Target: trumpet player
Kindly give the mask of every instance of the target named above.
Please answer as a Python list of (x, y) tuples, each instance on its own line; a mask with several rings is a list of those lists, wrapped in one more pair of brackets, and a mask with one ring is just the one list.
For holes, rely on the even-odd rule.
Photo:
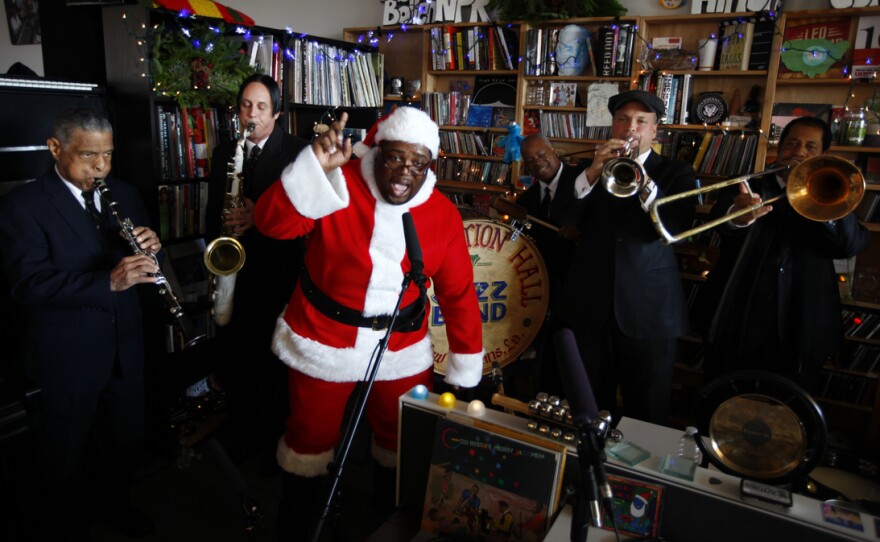
[[(131, 503), (130, 484), (144, 440), (144, 348), (143, 325), (137, 285), (157, 282), (154, 254), (162, 248), (157, 235), (147, 224), (147, 212), (134, 186), (109, 176), (114, 145), (111, 123), (93, 109), (70, 109), (58, 115), (47, 143), (55, 164), (51, 171), (5, 196), (0, 213), (0, 252), (11, 297), (21, 308), (24, 328), (22, 344), (25, 374), (39, 386), (40, 416), (35, 442), (38, 491), (33, 502), (25, 501), (26, 524), (35, 526), (30, 540), (87, 540), (92, 522), (107, 523), (128, 536), (142, 536), (154, 530), (150, 518)], [(94, 189), (99, 178), (114, 190), (118, 202), (131, 213), (133, 239), (145, 253), (134, 255)]]
[[(270, 345), (275, 322), (292, 292), (302, 259), (302, 240), (273, 240), (254, 228), (253, 209), (258, 198), (280, 176), (282, 171), (308, 143), (285, 132), (277, 121), (281, 111), (281, 94), (278, 84), (269, 75), (255, 74), (246, 79), (240, 87), (237, 99), (237, 110), (242, 132), (250, 122), (255, 127), (244, 143), (242, 207), (224, 209), (224, 199), (227, 189), (227, 164), (233, 160), (237, 142), (229, 141), (219, 145), (213, 152), (207, 212), (207, 239), (214, 240), (225, 230), (236, 236), (244, 248), (246, 262), (236, 276), (231, 319), (227, 325), (218, 329), (217, 340), (212, 341), (217, 362), (215, 377), (229, 398), (230, 418), (221, 439), (234, 461), (243, 459), (258, 449), (274, 451), (275, 442), (283, 431), (287, 408), (286, 369), (271, 352)], [(265, 465), (275, 465), (270, 456)]]
[[(645, 91), (635, 90), (617, 94), (609, 100), (608, 107), (612, 116), (611, 139), (597, 146), (594, 161), (575, 181), (576, 196), (585, 199), (578, 224), (581, 233), (577, 249), (563, 284), (558, 313), (565, 325), (574, 331), (580, 353), (600, 408), (654, 423), (665, 424), (669, 411), (677, 337), (686, 332), (688, 323), (685, 299), (676, 257), (672, 248), (662, 243), (647, 211), (651, 202), (659, 196), (674, 194), (695, 188), (695, 173), (690, 165), (665, 158), (652, 151), (651, 144), (656, 134), (658, 120), (664, 113), (664, 104), (658, 97)], [(634, 169), (643, 168), (642, 179), (631, 197), (617, 197), (603, 179), (606, 164), (619, 157), (627, 149)], [(663, 215), (677, 232), (691, 226), (695, 206), (691, 201), (668, 207)], [(622, 411), (616, 405), (618, 385), (623, 399)]]
[[(784, 198), (719, 226), (721, 252), (698, 301), (699, 321), (709, 324), (704, 330), (706, 350), (705, 376), (711, 378), (733, 370), (760, 369), (787, 377), (814, 392), (821, 367), (837, 353), (843, 339), (838, 286), (833, 260), (853, 257), (868, 246), (869, 234), (852, 212), (839, 220), (821, 221), (806, 218), (793, 210), (790, 200)], [(775, 165), (795, 166), (806, 160), (826, 153), (830, 147), (831, 131), (823, 120), (812, 117), (800, 117), (790, 122), (782, 131)], [(753, 195), (741, 183), (722, 191), (711, 212), (713, 218), (725, 215), (785, 192), (792, 170), (788, 169), (777, 174), (758, 177), (751, 182)]]

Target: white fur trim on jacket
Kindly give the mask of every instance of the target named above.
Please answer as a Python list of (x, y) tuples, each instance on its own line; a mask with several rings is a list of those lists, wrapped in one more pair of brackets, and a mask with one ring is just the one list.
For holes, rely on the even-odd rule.
[(349, 195), (346, 182), (339, 167), (325, 174), (312, 148), (308, 147), (290, 164), (284, 169), (281, 176), (282, 184), (288, 197), (298, 212), (308, 218), (317, 219), (349, 206)]
[(371, 439), (371, 448), (372, 456), (380, 466), (393, 468), (397, 466), (397, 452), (382, 448), (377, 445), (374, 439)]
[(451, 385), (456, 385), (469, 388), (477, 385), (480, 381), (482, 374), (484, 351), (476, 354), (463, 354), (450, 352), (447, 358), (446, 374), (444, 381)]
[(333, 449), (313, 455), (305, 454), (300, 454), (294, 451), (287, 446), (283, 436), (282, 436), (278, 443), (276, 451), (276, 460), (279, 466), (286, 472), (307, 477), (314, 477), (328, 474), (327, 465), (333, 461), (335, 454)]
[[(291, 329), (283, 318), (279, 318), (275, 330), (272, 347), (274, 353), (287, 365), (311, 377), (331, 382), (349, 382), (362, 380), (366, 373), (367, 366), (380, 339), (384, 337), (385, 331), (375, 331), (365, 328), (359, 328), (355, 347), (349, 348), (335, 348), (299, 335)], [(377, 374), (377, 381), (392, 380), (415, 375), (433, 366), (433, 351), (430, 339), (427, 335), (424, 339), (402, 350), (396, 351), (387, 350), (384, 355)], [(481, 370), (483, 364), (479, 363), (476, 369)]]

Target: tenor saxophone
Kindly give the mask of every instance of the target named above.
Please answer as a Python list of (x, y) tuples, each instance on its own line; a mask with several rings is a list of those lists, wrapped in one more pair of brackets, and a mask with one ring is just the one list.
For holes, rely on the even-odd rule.
[(201, 342), (207, 335), (197, 333), (195, 324), (187, 317), (171, 287), (163, 273), (155, 255), (141, 248), (134, 233), (134, 226), (130, 218), (123, 216), (118, 208), (118, 204), (113, 197), (109, 188), (103, 179), (97, 179), (95, 185), (97, 191), (107, 206), (110, 212), (119, 225), (123, 235), (128, 242), (135, 255), (148, 255), (159, 270), (152, 275), (157, 278), (156, 284), (159, 289), (159, 293), (163, 296), (174, 322), (178, 327), (182, 335), (184, 348), (188, 348)]
[[(228, 324), (232, 315), (234, 290), (238, 271), (243, 267), (246, 257), (244, 248), (233, 229), (225, 226), (225, 221), (219, 238), (213, 240), (207, 247), (204, 256), (205, 267), (212, 273), (212, 299), (214, 303), (213, 312), (215, 323), (220, 326)], [(227, 165), (227, 182), (223, 212), (224, 219), (233, 209), (244, 206), (243, 187), (244, 180), (243, 171), (245, 142), (257, 126), (251, 121), (239, 135), (232, 160)]]

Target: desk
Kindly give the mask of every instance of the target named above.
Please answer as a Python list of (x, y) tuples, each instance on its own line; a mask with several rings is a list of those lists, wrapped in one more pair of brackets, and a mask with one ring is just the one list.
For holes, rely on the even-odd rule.
[[(833, 542), (849, 540), (880, 540), (876, 517), (864, 513), (860, 514), (863, 532), (826, 522), (823, 518), (821, 501), (793, 494), (793, 506), (787, 509), (780, 506), (740, 497), (740, 479), (713, 469), (698, 468), (693, 483), (660, 473), (659, 466), (662, 457), (677, 450), (681, 431), (623, 417), (618, 427), (626, 439), (650, 451), (651, 457), (632, 467), (611, 458), (605, 463), (608, 474), (664, 487), (660, 510), (660, 533), (665, 539), (677, 542), (685, 541), (730, 540), (756, 542), (764, 540), (796, 540), (800, 542)], [(460, 402), (452, 408), (440, 408), (437, 395), (431, 394), (425, 400), (402, 396), (399, 447), (398, 505), (417, 521), (422, 511), (436, 420), (446, 416), (467, 424), (467, 419), (476, 420), (467, 413), (467, 403)], [(529, 433), (535, 438), (545, 438), (527, 430), (528, 419), (489, 409), (480, 419), (483, 425), (496, 425), (510, 434)], [(551, 542), (569, 541), (570, 511), (563, 509), (544, 539)], [(579, 464), (574, 447), (568, 446), (565, 479), (576, 479)], [(613, 532), (594, 528), (589, 530), (589, 542), (615, 541)]]
[[(878, 540), (877, 518), (861, 513), (863, 532), (825, 522), (822, 513), (822, 502), (797, 494), (792, 494), (793, 506), (789, 509), (752, 499), (741, 498), (739, 488), (740, 478), (722, 473), (713, 468), (698, 468), (694, 481), (690, 482), (660, 473), (660, 462), (662, 457), (677, 450), (681, 431), (623, 417), (618, 427), (627, 439), (652, 453), (651, 457), (633, 467), (611, 458), (606, 462), (606, 469), (617, 476), (647, 480), (651, 483), (663, 485), (666, 492), (661, 503), (661, 534), (672, 540), (764, 540), (768, 539), (805, 541), (858, 540)], [(547, 542), (567, 542), (570, 536), (571, 510), (567, 507), (562, 510), (545, 538)], [(588, 542), (615, 542), (615, 537), (612, 531), (590, 528)], [(694, 505), (681, 507), (684, 496), (689, 496)], [(669, 525), (670, 520), (676, 521), (676, 525)]]

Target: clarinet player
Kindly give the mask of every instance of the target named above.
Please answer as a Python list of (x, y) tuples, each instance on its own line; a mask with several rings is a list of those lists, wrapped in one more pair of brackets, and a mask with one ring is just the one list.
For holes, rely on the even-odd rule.
[(266, 450), (265, 468), (277, 470), (274, 453), (277, 440), (283, 432), (288, 409), (285, 366), (277, 361), (270, 347), (276, 320), (293, 291), (302, 261), (303, 244), (301, 240), (278, 240), (267, 237), (254, 228), (253, 213), (254, 205), (263, 192), (280, 177), (282, 171), (308, 143), (285, 132), (277, 121), (281, 111), (281, 94), (277, 82), (267, 75), (257, 74), (249, 77), (241, 84), (237, 100), (237, 111), (242, 130), (251, 122), (256, 126), (245, 142), (243, 161), (243, 207), (224, 209), (224, 198), (227, 188), (227, 164), (233, 161), (237, 142), (229, 141), (219, 145), (213, 152), (207, 212), (207, 240), (214, 240), (225, 230), (234, 234), (244, 247), (246, 262), (236, 276), (231, 318), (228, 324), (218, 328), (217, 339), (213, 341), (216, 379), (228, 396), (231, 416), (219, 438), (234, 461), (242, 461), (258, 450)]
[[(35, 526), (32, 540), (88, 540), (92, 521), (106, 523), (129, 537), (150, 534), (154, 525), (146, 514), (132, 506), (130, 485), (138, 454), (142, 452), (144, 421), (144, 342), (137, 284), (155, 284), (159, 270), (153, 255), (162, 248), (157, 235), (147, 224), (146, 210), (134, 186), (109, 177), (114, 146), (111, 123), (94, 109), (71, 109), (58, 115), (47, 143), (56, 164), (51, 171), (5, 196), (0, 211), (0, 252), (12, 300), (21, 306), (25, 328), (23, 343), (25, 374), (41, 388), (36, 460), (39, 478), (36, 502), (25, 503), (26, 524)], [(132, 233), (143, 253), (134, 255), (130, 246), (95, 193), (95, 182), (104, 179), (135, 224)]]

